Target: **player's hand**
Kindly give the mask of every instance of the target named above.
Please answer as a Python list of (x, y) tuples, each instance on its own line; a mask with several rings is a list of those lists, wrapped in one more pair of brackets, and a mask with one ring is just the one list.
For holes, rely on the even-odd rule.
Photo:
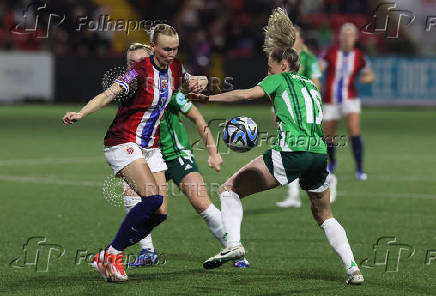
[(223, 161), (221, 155), (218, 153), (217, 153), (213, 155), (209, 155), (208, 162), (208, 164), (210, 168), (214, 168), (217, 172), (220, 172), (221, 170), (221, 166)]
[(188, 87), (189, 91), (195, 93), (199, 93), (203, 91), (207, 86), (208, 82), (207, 78), (199, 77), (197, 78), (191, 78), (189, 82)]
[(83, 114), (79, 112), (67, 112), (63, 118), (62, 120), (64, 124), (69, 125), (74, 123), (81, 119), (83, 116)]
[(202, 94), (190, 92), (186, 95), (185, 96), (189, 98), (192, 102), (193, 101), (199, 102), (204, 104), (208, 102), (209, 100), (209, 96)]

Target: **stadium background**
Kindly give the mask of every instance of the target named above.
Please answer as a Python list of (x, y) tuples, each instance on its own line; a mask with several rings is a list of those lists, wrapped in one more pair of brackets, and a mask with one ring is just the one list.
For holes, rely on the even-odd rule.
[[(62, 127), (60, 119), (65, 112), (75, 110), (101, 90), (101, 80), (106, 70), (125, 65), (125, 48), (131, 41), (148, 41), (144, 30), (136, 30), (130, 33), (82, 29), (78, 31), (77, 19), (84, 16), (94, 20), (106, 15), (119, 20), (144, 20), (147, 27), (156, 22), (164, 22), (175, 26), (180, 35), (181, 44), (179, 56), (191, 73), (216, 77), (222, 82), (225, 77), (233, 77), (232, 83), (236, 88), (252, 86), (266, 75), (266, 59), (261, 50), (263, 40), (262, 29), (273, 6), (285, 5), (292, 20), (302, 27), (307, 45), (318, 56), (337, 40), (338, 29), (346, 20), (355, 23), (359, 28), (373, 21), (372, 15), (380, 1), (313, 0), (309, 1), (218, 1), (214, 0), (106, 1), (6, 1), (0, 2), (0, 132), (1, 138), (0, 175), (2, 212), (0, 225), (1, 239), (0, 292), (13, 295), (103, 294), (202, 295), (206, 294), (237, 295), (291, 295), (295, 294), (348, 295), (432, 295), (436, 293), (434, 278), (436, 274), (436, 238), (434, 234), (436, 197), (435, 158), (432, 151), (435, 144), (436, 106), (436, 29), (425, 31), (427, 16), (436, 15), (436, 0), (396, 1), (396, 7), (416, 16), (412, 24), (401, 23), (398, 38), (388, 38), (388, 33), (369, 34), (361, 33), (358, 45), (369, 57), (377, 79), (372, 85), (359, 87), (364, 107), (362, 117), (362, 135), (365, 142), (365, 166), (370, 177), (367, 182), (357, 182), (353, 176), (353, 160), (348, 146), (338, 150), (338, 200), (333, 206), (334, 213), (347, 230), (351, 245), (359, 262), (367, 258), (367, 267), (361, 269), (367, 281), (366, 286), (343, 289), (343, 270), (334, 253), (311, 218), (308, 201), (303, 199), (303, 209), (286, 210), (275, 208), (275, 202), (283, 199), (286, 189), (280, 188), (249, 198), (244, 202), (245, 215), (242, 233), (252, 267), (247, 270), (235, 270), (229, 266), (216, 271), (202, 271), (201, 262), (216, 252), (218, 246), (187, 202), (176, 189), (170, 191), (169, 220), (153, 234), (157, 249), (168, 263), (154, 267), (128, 271), (131, 281), (123, 285), (107, 285), (83, 263), (77, 264), (77, 250), (93, 253), (109, 239), (125, 212), (112, 201), (102, 199), (101, 186), (111, 173), (102, 156), (102, 138), (114, 115), (116, 106), (110, 106), (73, 127)], [(207, 120), (217, 119), (210, 124), (218, 136), (221, 122), (238, 115), (251, 116), (258, 124), (260, 130), (274, 135), (268, 107), (261, 103), (249, 106), (198, 106)], [(264, 145), (244, 154), (231, 153), (219, 142), (224, 161), (223, 172), (216, 174), (206, 167), (207, 153), (197, 144), (194, 151), (207, 183), (221, 184), (235, 170), (265, 150)], [(380, 247), (390, 251), (388, 260), (375, 261), (375, 245), (380, 237), (395, 237), (397, 241)], [(50, 249), (49, 244), (54, 245), (51, 263), (25, 254)], [(192, 144), (199, 139), (194, 125), (184, 119)], [(43, 237), (47, 242), (35, 244), (31, 237)], [(343, 125), (337, 133), (347, 135)], [(216, 195), (212, 195), (213, 202), (220, 205)]]

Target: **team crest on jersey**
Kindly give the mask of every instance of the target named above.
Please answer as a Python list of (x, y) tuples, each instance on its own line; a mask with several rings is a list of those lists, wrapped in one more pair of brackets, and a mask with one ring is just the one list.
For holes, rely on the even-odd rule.
[(168, 85), (168, 80), (166, 79), (162, 79), (161, 82), (161, 89), (167, 89)]
[(130, 147), (127, 147), (126, 150), (128, 154), (133, 154), (134, 152), (134, 148)]

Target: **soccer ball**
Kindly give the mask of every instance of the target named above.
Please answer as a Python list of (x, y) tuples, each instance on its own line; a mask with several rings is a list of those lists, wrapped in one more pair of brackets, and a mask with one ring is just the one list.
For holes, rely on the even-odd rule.
[(258, 131), (257, 124), (250, 118), (241, 116), (239, 117), (235, 117), (228, 121), (224, 127), (223, 136), (224, 141), (231, 150), (238, 152), (244, 152), (248, 151), (254, 147), (257, 143), (258, 139)]

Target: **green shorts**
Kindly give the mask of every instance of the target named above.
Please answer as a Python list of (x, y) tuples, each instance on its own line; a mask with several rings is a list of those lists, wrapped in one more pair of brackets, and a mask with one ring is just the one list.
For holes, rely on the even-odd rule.
[(177, 186), (178, 186), (183, 178), (188, 174), (192, 172), (199, 172), (199, 169), (195, 160), (193, 157), (183, 157), (181, 156), (177, 158), (172, 160), (167, 160), (166, 163), (168, 168), (166, 172), (166, 177), (167, 181), (172, 179)]
[(327, 154), (323, 154), (307, 152), (281, 152), (271, 149), (270, 149), (263, 153), (263, 159), (270, 172), (280, 184), (284, 185), (290, 183), (300, 177), (300, 187), (305, 190), (325, 191), (322, 186), (325, 185), (326, 177), (328, 176), (327, 165)]

